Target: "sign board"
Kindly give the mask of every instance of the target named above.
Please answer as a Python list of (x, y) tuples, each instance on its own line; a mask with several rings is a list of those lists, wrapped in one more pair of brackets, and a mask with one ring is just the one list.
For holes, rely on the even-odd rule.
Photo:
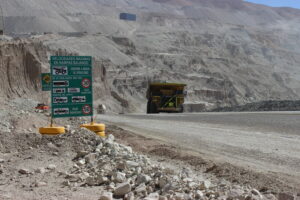
[(93, 101), (92, 78), (92, 57), (88, 56), (51, 56), (51, 65), (52, 87), (51, 93), (52, 111), (52, 118), (68, 117), (91, 116), (93, 115)]
[(41, 76), (42, 87), (42, 91), (51, 91), (51, 74), (49, 73), (42, 73)]

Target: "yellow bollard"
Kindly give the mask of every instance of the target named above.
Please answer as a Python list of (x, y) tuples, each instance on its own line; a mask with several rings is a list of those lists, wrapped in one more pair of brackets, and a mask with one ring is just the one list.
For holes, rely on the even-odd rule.
[(102, 137), (106, 137), (105, 132), (105, 124), (99, 124), (92, 122), (90, 123), (92, 124), (84, 124), (79, 127), (85, 128), (96, 133), (98, 136)]
[(39, 128), (39, 133), (43, 135), (57, 135), (64, 134), (65, 132), (65, 128), (63, 127), (57, 127), (53, 126), (53, 119), (51, 116), (51, 122), (49, 127), (43, 127)]
[(39, 133), (43, 135), (57, 135), (64, 134), (65, 132), (65, 128), (63, 127), (55, 127), (51, 126), (49, 127), (43, 127), (39, 128)]
[(101, 137), (106, 137), (105, 132), (103, 131), (101, 132), (96, 132), (97, 135)]

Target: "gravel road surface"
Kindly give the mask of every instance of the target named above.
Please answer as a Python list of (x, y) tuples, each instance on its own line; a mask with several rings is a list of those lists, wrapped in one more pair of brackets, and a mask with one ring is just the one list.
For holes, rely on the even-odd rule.
[(228, 162), (235, 165), (254, 169), (261, 172), (276, 174), (294, 181), (299, 182), (300, 174), (300, 112), (258, 112), (254, 113), (212, 113), (190, 114), (169, 114), (147, 115), (142, 114), (122, 115), (98, 115), (100, 121), (115, 124), (123, 128), (144, 136), (159, 139), (177, 145), (179, 149), (184, 148), (203, 154), (208, 159), (218, 162)]

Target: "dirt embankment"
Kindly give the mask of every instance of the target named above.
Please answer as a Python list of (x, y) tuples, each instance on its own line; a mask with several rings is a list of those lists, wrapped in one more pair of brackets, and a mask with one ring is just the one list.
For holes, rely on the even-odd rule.
[(46, 49), (43, 45), (36, 43), (31, 43), (19, 41), (13, 42), (1, 42), (0, 45), (0, 96), (10, 99), (14, 97), (28, 97), (33, 95), (36, 96), (40, 89), (40, 74), (42, 70), (42, 63), (47, 60), (47, 53)]
[(237, 112), (265, 111), (299, 111), (300, 109), (300, 101), (296, 101), (286, 100), (284, 101), (264, 101), (251, 103), (243, 105), (236, 106), (230, 107), (225, 107), (217, 108), (210, 111), (217, 112)]

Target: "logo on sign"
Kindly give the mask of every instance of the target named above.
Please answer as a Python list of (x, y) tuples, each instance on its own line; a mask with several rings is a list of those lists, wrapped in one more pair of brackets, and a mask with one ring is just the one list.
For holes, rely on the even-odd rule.
[(73, 96), (72, 99), (72, 103), (85, 103), (86, 101), (86, 96)]
[(87, 115), (91, 113), (92, 111), (92, 109), (90, 105), (84, 105), (82, 108), (82, 110), (83, 114)]
[(89, 79), (86, 78), (82, 80), (81, 84), (83, 88), (89, 88), (91, 84), (91, 83), (90, 79)]
[(68, 102), (68, 98), (66, 97), (54, 97), (53, 101), (54, 99), (54, 103), (67, 103)]
[(68, 88), (68, 93), (80, 93), (80, 88)]
[(69, 85), (69, 81), (53, 81), (53, 86), (58, 87), (68, 87)]
[(65, 88), (54, 88), (53, 91), (53, 93), (60, 94), (65, 93)]
[(54, 110), (54, 114), (58, 115), (62, 115), (69, 114), (69, 108), (55, 108)]
[(55, 66), (57, 67), (53, 67), (53, 75), (68, 75), (68, 68), (65, 66)]

